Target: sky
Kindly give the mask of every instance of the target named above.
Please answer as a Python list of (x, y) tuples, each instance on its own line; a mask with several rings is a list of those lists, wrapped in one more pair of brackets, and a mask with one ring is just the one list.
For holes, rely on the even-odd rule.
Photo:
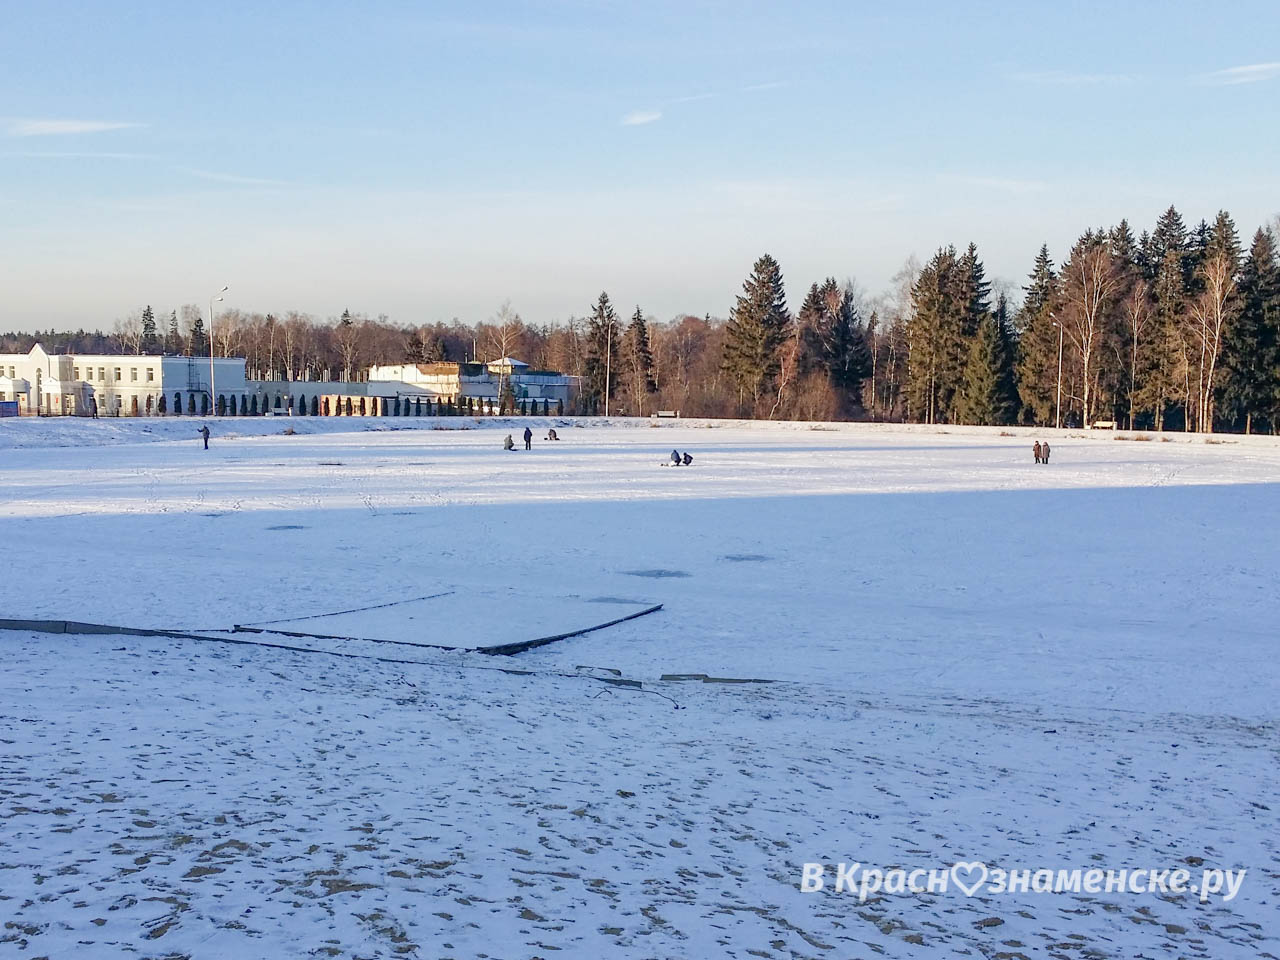
[(235, 2), (204, 4), (0, 0), (0, 329), (103, 328), (147, 303), (166, 311), (229, 285), (224, 306), (250, 311), (384, 314), (403, 324), (488, 320), (505, 300), (531, 324), (584, 315), (600, 291), (663, 321), (682, 313), (727, 315), (754, 260), (767, 251), (781, 263), (792, 303), (822, 277), (852, 278), (870, 295), (886, 289), (909, 256), (926, 259), (939, 245), (977, 243), (990, 276), (1018, 288), (1042, 242), (1059, 261), (1080, 232), (1127, 217), (1139, 232), (1173, 202), (1191, 224), (1227, 208), (1246, 237), (1280, 210), (1280, 3), (1251, 2), (924, 3), (551, 0), (543, 3)]

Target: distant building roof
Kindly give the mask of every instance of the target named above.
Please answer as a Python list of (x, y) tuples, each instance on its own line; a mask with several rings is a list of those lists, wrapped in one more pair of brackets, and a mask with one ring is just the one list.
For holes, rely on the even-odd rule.
[(500, 359), (488, 362), (486, 365), (490, 367), (496, 367), (513, 368), (518, 367), (522, 368), (530, 366), (528, 364), (511, 357), (502, 357)]

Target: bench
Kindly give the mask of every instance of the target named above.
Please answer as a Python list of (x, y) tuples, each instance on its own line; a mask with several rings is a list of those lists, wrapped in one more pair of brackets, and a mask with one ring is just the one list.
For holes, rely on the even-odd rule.
[(679, 411), (663, 410), (658, 410), (653, 415), (654, 418), (679, 418)]
[(1117, 429), (1117, 423), (1113, 420), (1108, 420), (1106, 421), (1100, 420), (1093, 422), (1091, 429), (1108, 429), (1113, 430)]

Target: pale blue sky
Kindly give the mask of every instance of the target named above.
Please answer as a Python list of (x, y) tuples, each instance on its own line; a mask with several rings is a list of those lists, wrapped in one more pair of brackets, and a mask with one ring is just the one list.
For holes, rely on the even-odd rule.
[(2, 0), (0, 4), (0, 328), (103, 326), (148, 302), (164, 310), (231, 283), (227, 304), (249, 310), (363, 311), (407, 322), (486, 319), (506, 297), (532, 323), (584, 313), (601, 288), (665, 320), (679, 311), (725, 315), (754, 258), (767, 250), (781, 261), (793, 301), (820, 276), (853, 277), (875, 294), (909, 255), (976, 240), (992, 275), (1020, 284), (1041, 241), (1059, 258), (1082, 229), (1128, 216), (1139, 230), (1173, 201), (1192, 223), (1226, 206), (1247, 234), (1280, 210), (1280, 3), (1041, 3), (657, 2), (188, 4)]

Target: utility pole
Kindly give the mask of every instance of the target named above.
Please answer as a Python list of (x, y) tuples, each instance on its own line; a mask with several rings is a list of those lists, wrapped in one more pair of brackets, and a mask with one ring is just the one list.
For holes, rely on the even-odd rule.
[(226, 284), (219, 292), (210, 298), (209, 325), (208, 335), (209, 343), (210, 389), (209, 405), (210, 414), (216, 416), (216, 397), (214, 363), (214, 338), (213, 334), (214, 322), (214, 303), (224, 301), (222, 294), (229, 289)]
[(1053, 325), (1059, 329), (1059, 340), (1055, 421), (1056, 428), (1061, 429), (1061, 403), (1062, 381), (1063, 349), (1063, 338), (1064, 330), (1062, 324), (1057, 321), (1053, 312), (1050, 312), (1050, 316), (1053, 320)]

